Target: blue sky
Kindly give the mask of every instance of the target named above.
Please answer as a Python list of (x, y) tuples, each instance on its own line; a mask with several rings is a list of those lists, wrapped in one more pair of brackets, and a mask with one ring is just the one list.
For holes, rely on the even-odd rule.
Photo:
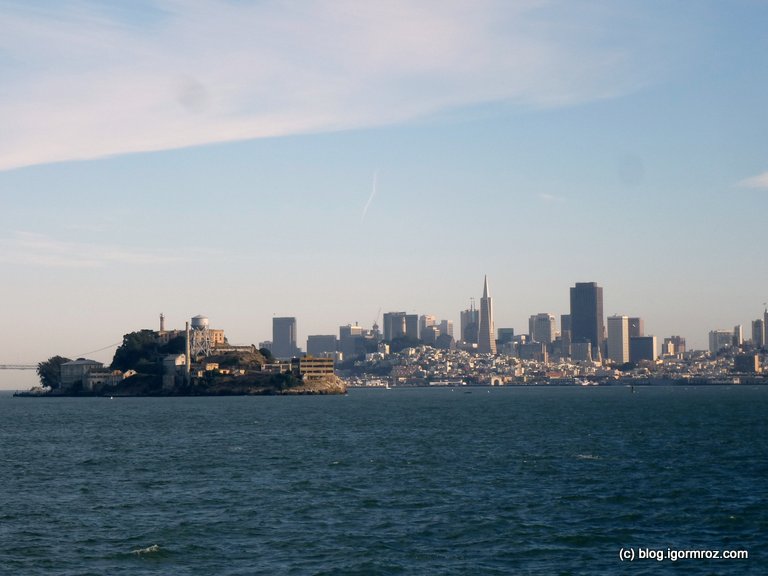
[[(498, 326), (527, 331), (527, 316), (539, 312), (568, 313), (568, 288), (578, 281), (596, 281), (604, 288), (606, 312), (643, 316), (647, 332), (659, 337), (680, 334), (696, 347), (706, 347), (707, 331), (752, 322), (768, 299), (768, 269), (765, 249), (768, 189), (768, 3), (755, 1), (714, 2), (394, 1), (388, 3), (148, 0), (143, 2), (0, 2), (0, 293), (7, 329), (2, 337), (3, 362), (36, 362), (55, 354), (74, 356), (116, 343), (127, 331), (156, 326), (160, 311), (174, 328), (202, 312), (235, 343), (256, 343), (270, 337), (272, 315), (296, 315), (302, 342), (308, 334), (337, 333), (338, 325), (357, 322), (369, 327), (379, 311), (404, 310), (453, 320), (482, 289), (483, 275), (488, 273)], [(111, 349), (90, 356), (109, 361)]]

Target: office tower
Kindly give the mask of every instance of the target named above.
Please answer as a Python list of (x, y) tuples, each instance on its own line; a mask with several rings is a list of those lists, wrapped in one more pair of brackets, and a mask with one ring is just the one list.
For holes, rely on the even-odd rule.
[(518, 345), (517, 355), (520, 359), (527, 360), (531, 360), (544, 363), (548, 362), (548, 353), (546, 344), (539, 342), (532, 341)]
[(590, 362), (592, 359), (592, 352), (591, 343), (587, 341), (588, 342), (575, 342), (571, 344), (572, 352), (572, 360), (578, 362)]
[(460, 326), (461, 332), (460, 337), (465, 342), (474, 344), (478, 343), (479, 316), (479, 312), (475, 307), (473, 298), (469, 309), (465, 310), (460, 313)]
[(686, 350), (686, 343), (685, 339), (679, 336), (672, 336), (664, 339), (663, 346), (664, 353), (672, 355), (677, 356), (684, 354)]
[(571, 318), (569, 314), (563, 314), (561, 317), (561, 352), (564, 357), (570, 356), (572, 338), (571, 323)]
[(439, 325), (440, 335), (447, 335), (453, 338), (453, 321), (447, 320), (442, 320)]
[(709, 332), (709, 351), (713, 354), (717, 354), (720, 350), (731, 347), (733, 339), (733, 335), (732, 331), (726, 330), (714, 330)]
[(405, 314), (405, 336), (410, 339), (415, 340), (419, 339), (419, 334), (418, 325), (419, 319), (417, 314)]
[(513, 341), (515, 335), (514, 328), (499, 328), (497, 332), (498, 336), (497, 341), (497, 346), (502, 346)]
[(483, 353), (496, 354), (495, 329), (494, 330), (492, 299), (489, 294), (487, 276), (484, 281), (483, 295), (481, 299), (478, 334), (478, 352)]
[(308, 335), (307, 340), (306, 351), (308, 356), (325, 357), (334, 357), (337, 350), (337, 339), (335, 335)]
[(339, 349), (342, 353), (344, 361), (354, 358), (359, 357), (365, 354), (365, 350), (362, 327), (355, 325), (339, 326)]
[(594, 282), (587, 283), (576, 283), (575, 287), (570, 288), (571, 343), (586, 342), (591, 344), (592, 353), (594, 358), (600, 358), (604, 332), (603, 307), (603, 289)]
[(420, 339), (425, 345), (435, 346), (437, 340), (441, 333), (440, 329), (434, 325), (430, 325), (424, 327), (421, 331), (420, 335)]
[(421, 338), (421, 335), (424, 329), (430, 326), (436, 326), (436, 317), (433, 315), (421, 315), (419, 318), (419, 338)]
[(644, 322), (642, 318), (636, 317), (629, 317), (628, 321), (629, 325), (629, 338), (638, 337), (644, 337)]
[(529, 335), (533, 341), (543, 343), (549, 345), (554, 341), (556, 329), (555, 316), (548, 313), (539, 313), (529, 317)]
[(737, 348), (740, 348), (743, 344), (743, 329), (742, 325), (735, 325), (733, 331), (733, 336), (732, 345)]
[(608, 358), (618, 364), (623, 364), (629, 362), (629, 320), (627, 316), (612, 316), (608, 318), (607, 326), (608, 328)]
[(296, 344), (297, 340), (297, 323), (295, 317), (273, 317), (273, 324), (272, 352), (274, 357), (280, 359), (289, 359), (295, 356), (298, 352)]
[(642, 360), (653, 361), (656, 359), (656, 352), (657, 342), (655, 336), (641, 336), (639, 337), (630, 337), (630, 362), (637, 364)]
[(406, 335), (406, 312), (390, 312), (383, 315), (383, 334), (384, 340), (389, 341)]
[(752, 322), (752, 339), (753, 345), (756, 349), (760, 349), (766, 347), (766, 342), (765, 337), (766, 333), (765, 328), (765, 321), (762, 319), (758, 319)]

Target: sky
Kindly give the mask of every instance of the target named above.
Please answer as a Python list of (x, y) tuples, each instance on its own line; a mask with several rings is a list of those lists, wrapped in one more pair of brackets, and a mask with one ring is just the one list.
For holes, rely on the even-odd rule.
[(194, 315), (203, 314), (236, 345), (270, 340), (272, 316), (296, 316), (300, 346), (309, 334), (338, 334), (338, 326), (357, 322), (367, 328), (387, 310), (432, 315), (459, 323), (459, 312), (480, 298), (486, 273), (494, 300), (495, 325), (526, 333), (528, 316), (539, 312), (568, 313), (570, 285), (593, 280), (604, 288), (604, 313), (643, 317), (648, 335), (684, 335), (691, 347), (706, 348), (708, 331), (743, 324), (746, 333), (768, 299), (767, 231), (768, 203), (768, 3), (756, 0), (668, 2), (664, 1), (450, 0), (410, 2), (223, 0), (52, 1), (0, 0), (0, 297), (6, 329), (0, 336), (0, 363), (36, 363), (56, 354), (108, 361), (124, 333), (158, 326), (161, 311), (169, 328), (180, 328)]

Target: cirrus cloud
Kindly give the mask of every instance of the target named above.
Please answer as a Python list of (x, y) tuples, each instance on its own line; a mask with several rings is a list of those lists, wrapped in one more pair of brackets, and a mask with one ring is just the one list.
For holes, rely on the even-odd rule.
[(524, 106), (562, 106), (622, 94), (644, 83), (652, 58), (642, 58), (639, 43), (649, 43), (636, 29), (630, 41), (615, 32), (633, 18), (599, 3), (586, 10), (565, 3), (536, 0), (437, 0), (414, 3), (406, 0), (377, 3), (342, 0), (235, 2), (223, 0), (160, 0), (109, 8), (109, 4), (83, 0), (64, 7), (30, 8), (23, 3), (0, 6), (0, 127), (0, 170), (45, 163), (167, 149), (256, 138), (384, 125), (408, 121), (444, 111), (496, 100)]
[(743, 188), (760, 189), (768, 189), (768, 172), (764, 172), (764, 173), (742, 180), (738, 183), (738, 186)]

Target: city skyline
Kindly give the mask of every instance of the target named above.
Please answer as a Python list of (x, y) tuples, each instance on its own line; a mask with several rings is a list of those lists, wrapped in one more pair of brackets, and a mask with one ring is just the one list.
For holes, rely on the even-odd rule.
[(595, 2), (588, 9), (564, 2), (397, 2), (383, 6), (309, 2), (295, 11), (275, 3), (152, 0), (136, 4), (82, 0), (73, 5), (11, 3), (0, 6), (0, 126), (0, 297), (6, 329), (0, 339), (0, 361), (29, 364), (57, 354), (80, 356), (118, 342), (125, 332), (155, 327), (160, 311), (174, 329), (195, 314), (204, 314), (236, 344), (270, 340), (272, 317), (297, 317), (300, 347), (308, 335), (337, 333), (339, 324), (370, 326), (380, 313), (403, 310), (452, 321), (459, 332), (461, 312), (480, 300), (479, 281), (486, 273), (493, 286), (494, 324), (524, 332), (533, 313), (569, 314), (569, 286), (591, 280), (604, 288), (604, 314), (643, 318), (647, 335), (685, 337), (690, 348), (707, 349), (709, 331), (743, 325), (746, 338), (768, 299), (768, 276), (762, 240), (768, 196), (768, 118), (763, 110), (768, 92), (768, 64), (754, 55), (768, 52), (768, 5), (750, 2), (680, 4)]

